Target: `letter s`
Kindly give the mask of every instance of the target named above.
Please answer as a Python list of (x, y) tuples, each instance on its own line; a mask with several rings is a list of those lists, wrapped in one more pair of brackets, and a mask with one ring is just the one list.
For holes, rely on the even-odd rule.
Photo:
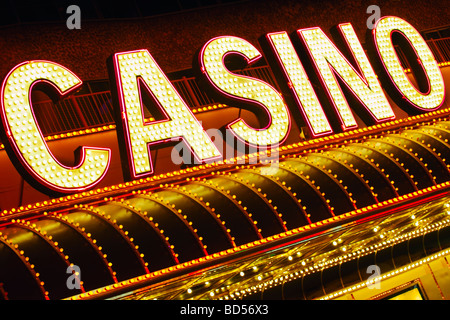
[(265, 128), (257, 129), (250, 127), (244, 120), (240, 118), (228, 125), (228, 128), (241, 140), (248, 144), (264, 147), (267, 146), (275, 146), (283, 142), (287, 137), (290, 127), (290, 117), (288, 109), (280, 93), (267, 83), (255, 78), (235, 74), (229, 71), (225, 65), (224, 60), (227, 55), (240, 55), (246, 60), (247, 64), (253, 63), (262, 57), (259, 51), (251, 44), (242, 38), (230, 36), (221, 36), (210, 40), (202, 48), (199, 58), (202, 71), (207, 80), (213, 87), (217, 91), (230, 99), (253, 104), (255, 103), (265, 111), (269, 118), (269, 122)]

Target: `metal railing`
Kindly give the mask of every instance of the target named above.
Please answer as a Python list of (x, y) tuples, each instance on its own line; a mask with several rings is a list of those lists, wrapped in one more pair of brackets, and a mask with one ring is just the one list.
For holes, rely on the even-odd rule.
[[(427, 43), (437, 62), (439, 63), (446, 62), (450, 61), (450, 38), (442, 38), (440, 39), (432, 39), (426, 40)], [(411, 66), (407, 58), (402, 50), (397, 46), (395, 46), (398, 57), (404, 69), (410, 69)]]
[(450, 61), (450, 38), (443, 38), (439, 39), (431, 39), (426, 41), (428, 45), (433, 53), (438, 63), (439, 62), (446, 62)]
[(60, 133), (68, 132), (104, 125), (110, 124), (114, 122), (112, 101), (110, 91), (88, 94), (72, 96), (54, 103), (51, 100), (38, 102), (33, 105), (35, 115), (44, 136)]
[[(34, 104), (34, 111), (38, 122), (44, 136), (80, 130), (92, 127), (107, 125), (114, 123), (112, 100), (110, 91), (105, 91), (79, 95), (75, 95), (60, 101), (55, 104), (51, 101), (42, 101)], [(184, 77), (171, 81), (175, 88), (190, 107), (195, 108), (211, 105), (217, 103), (209, 94), (200, 88), (196, 78), (192, 77)], [(426, 40), (438, 63), (450, 61), (450, 38)], [(260, 79), (268, 83), (279, 90), (278, 84), (269, 66), (265, 65), (239, 71), (238, 73)], [(404, 68), (406, 69), (410, 68), (408, 60), (401, 50), (398, 50), (398, 56)]]

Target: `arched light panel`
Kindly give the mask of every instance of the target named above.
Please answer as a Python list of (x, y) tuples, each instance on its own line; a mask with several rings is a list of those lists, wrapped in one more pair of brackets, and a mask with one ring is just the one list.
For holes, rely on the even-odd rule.
[[(7, 299), (61, 299), (213, 254), (260, 239), (337, 216), (445, 182), (450, 181), (450, 121), (443, 119), (338, 143), (331, 143), (318, 149), (305, 150), (288, 154), (274, 164), (256, 164), (194, 176), (171, 185), (149, 188), (105, 198), (101, 201), (72, 205), (67, 208), (17, 218), (14, 214), (0, 226), (0, 282)], [(69, 290), (65, 280), (71, 275), (65, 270), (72, 265), (80, 266), (80, 289)]]

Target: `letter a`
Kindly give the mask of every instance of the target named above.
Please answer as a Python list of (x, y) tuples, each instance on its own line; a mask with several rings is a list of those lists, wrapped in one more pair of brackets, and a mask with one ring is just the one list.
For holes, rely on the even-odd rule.
[[(222, 157), (220, 153), (181, 97), (147, 50), (130, 51), (114, 54), (113, 60), (114, 72), (111, 77), (116, 80), (117, 86), (116, 98), (120, 108), (121, 119), (118, 123), (122, 132), (119, 136), (120, 143), (126, 148), (128, 157), (128, 170), (124, 170), (125, 174), (131, 173), (130, 180), (153, 174), (153, 167), (151, 162), (149, 146), (153, 144), (169, 142), (175, 139), (183, 139), (198, 161), (205, 161)], [(144, 85), (152, 98), (167, 119), (150, 122), (147, 122), (144, 118), (142, 99), (140, 93), (140, 83)]]
[(81, 29), (81, 11), (79, 6), (75, 5), (70, 5), (69, 7), (68, 5), (66, 12), (67, 14), (71, 14), (66, 21), (66, 25), (68, 29)]

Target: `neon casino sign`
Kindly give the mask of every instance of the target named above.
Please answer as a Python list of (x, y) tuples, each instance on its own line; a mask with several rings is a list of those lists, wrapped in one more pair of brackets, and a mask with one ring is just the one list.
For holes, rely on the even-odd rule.
[[(187, 105), (147, 49), (117, 53), (112, 56), (111, 78), (117, 85), (112, 91), (121, 115), (119, 123), (119, 142), (126, 147), (130, 179), (136, 179), (151, 175), (153, 171), (150, 149), (152, 145), (178, 139), (183, 140), (197, 160), (204, 162), (220, 158), (221, 154)], [(1, 117), (4, 129), (4, 143), (9, 155), (18, 168), (47, 191), (62, 193), (72, 193), (90, 189), (101, 181), (108, 170), (111, 158), (111, 150), (107, 148), (80, 147), (76, 152), (78, 164), (72, 167), (65, 166), (56, 159), (46, 143), (34, 116), (31, 101), (31, 90), (36, 86), (51, 88), (60, 96), (69, 95), (82, 85), (82, 81), (69, 69), (51, 61), (28, 61), (15, 66), (4, 79), (1, 92)], [(286, 139), (290, 129), (290, 113), (284, 99), (278, 91), (264, 81), (230, 72), (225, 65), (225, 58), (229, 55), (240, 55), (248, 65), (261, 59), (262, 55), (255, 46), (242, 38), (231, 36), (220, 36), (210, 40), (201, 48), (198, 59), (200, 71), (213, 90), (232, 100), (251, 103), (264, 112), (269, 120), (267, 126), (261, 129), (252, 128), (240, 117), (227, 126), (236, 138), (249, 145), (268, 147), (279, 145)], [(383, 91), (379, 81), (351, 25), (346, 23), (338, 25), (338, 30), (357, 68), (352, 65), (319, 27), (297, 30), (296, 35), (304, 45), (320, 81), (344, 130), (357, 128), (356, 121), (339, 83), (338, 78), (360, 103), (376, 123), (394, 119), (395, 115)], [(428, 46), (415, 28), (401, 18), (388, 16), (380, 18), (372, 32), (372, 39), (376, 53), (390, 80), (384, 85), (391, 86), (401, 97), (404, 104), (421, 113), (438, 109), (444, 102), (444, 84), (441, 72)], [(331, 134), (333, 130), (314, 90), (288, 34), (284, 31), (266, 34), (265, 40), (282, 73), (313, 137)], [(411, 83), (404, 71), (396, 54), (392, 41), (392, 33), (399, 33), (408, 41), (422, 67), (428, 86), (428, 92), (422, 92)], [(141, 90), (142, 85), (163, 112), (164, 119), (148, 122), (144, 118)]]

